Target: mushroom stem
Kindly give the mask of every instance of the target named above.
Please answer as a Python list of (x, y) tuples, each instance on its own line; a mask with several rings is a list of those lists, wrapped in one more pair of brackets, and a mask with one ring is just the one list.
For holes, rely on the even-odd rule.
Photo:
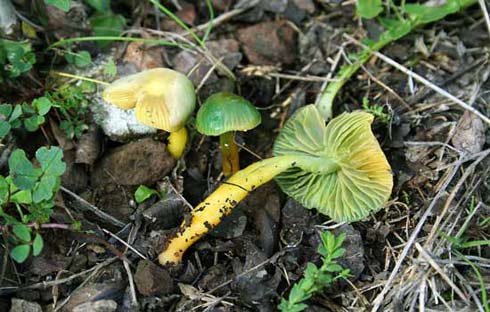
[(167, 147), (168, 151), (174, 159), (180, 159), (182, 156), (185, 149), (188, 137), (188, 135), (187, 131), (185, 127), (183, 127), (175, 132), (171, 132), (168, 138), (168, 143)]
[(261, 185), (266, 183), (285, 170), (296, 167), (312, 172), (319, 172), (326, 173), (338, 171), (340, 167), (336, 161), (324, 161), (326, 159), (309, 156), (285, 155), (262, 160), (252, 164), (236, 173), (220, 186), (191, 212), (191, 220), (183, 222), (175, 237), (171, 239), (164, 251), (159, 256), (159, 262), (163, 265), (179, 264), (184, 253), (190, 246), (218, 224), (224, 216), (228, 215), (234, 207), (252, 191)]
[(222, 159), (222, 166), (223, 174), (227, 177), (239, 171), (239, 159), (238, 148), (234, 140), (234, 132), (230, 131), (231, 132), (226, 132), (220, 135), (220, 143), (223, 161)]

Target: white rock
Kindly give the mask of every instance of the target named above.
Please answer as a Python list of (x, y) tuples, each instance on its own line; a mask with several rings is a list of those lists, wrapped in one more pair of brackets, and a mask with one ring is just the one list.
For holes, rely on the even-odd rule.
[(107, 136), (112, 140), (121, 142), (125, 142), (133, 139), (134, 138), (156, 133), (157, 129), (144, 125), (136, 120), (134, 109), (126, 110), (119, 109), (115, 106), (108, 104), (98, 95), (93, 98), (93, 101), (90, 107), (92, 111), (94, 120), (102, 129)]

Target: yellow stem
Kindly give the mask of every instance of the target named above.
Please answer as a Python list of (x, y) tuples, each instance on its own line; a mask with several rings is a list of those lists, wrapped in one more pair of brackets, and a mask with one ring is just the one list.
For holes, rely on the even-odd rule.
[(224, 176), (227, 177), (239, 171), (239, 157), (238, 148), (234, 140), (234, 132), (230, 131), (232, 132), (227, 132), (220, 135), (220, 143), (222, 155), (222, 168)]
[(180, 159), (182, 156), (184, 152), (186, 145), (188, 137), (188, 135), (187, 131), (185, 127), (181, 128), (181, 129), (171, 133), (170, 134), (168, 138), (168, 143), (167, 147), (168, 151), (172, 156), (175, 159)]
[(191, 212), (191, 220), (182, 224), (181, 228), (174, 238), (170, 241), (166, 248), (159, 256), (159, 262), (163, 265), (172, 264), (176, 264), (180, 262), (184, 253), (190, 246), (218, 224), (224, 216), (230, 213), (232, 208), (235, 206), (252, 191), (261, 185), (269, 181), (280, 173), (295, 166), (299, 156), (280, 156), (262, 160), (251, 165), (231, 176), (229, 180), (220, 186)]
[(75, 75), (67, 73), (54, 71), (52, 71), (50, 72), (59, 76), (70, 78), (87, 81), (103, 85), (109, 85), (111, 84), (100, 80), (84, 77), (83, 76)]

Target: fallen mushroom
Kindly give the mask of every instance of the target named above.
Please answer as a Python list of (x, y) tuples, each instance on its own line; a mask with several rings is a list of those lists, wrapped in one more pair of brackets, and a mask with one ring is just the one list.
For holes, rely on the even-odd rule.
[(261, 116), (258, 110), (248, 101), (242, 97), (228, 92), (221, 92), (212, 95), (205, 101), (198, 111), (196, 119), (196, 127), (199, 132), (208, 136), (219, 136), (221, 151), (223, 159), (222, 164), (224, 176), (228, 176), (235, 173), (239, 170), (239, 158), (238, 149), (234, 139), (235, 131), (246, 131), (255, 128), (261, 121)]
[(195, 107), (195, 93), (193, 84), (186, 76), (176, 71), (165, 68), (155, 68), (125, 77), (119, 79), (110, 84), (103, 92), (103, 97), (105, 101), (114, 105), (122, 109), (130, 109), (135, 108), (136, 114), (136, 119), (143, 124), (170, 132), (169, 138), (168, 151), (174, 158), (178, 159), (183, 155), (187, 140), (187, 132), (185, 125)]
[(286, 123), (275, 143), (273, 151), (274, 157), (256, 162), (233, 175), (192, 211), (190, 220), (184, 222), (174, 238), (170, 240), (164, 251), (159, 256), (159, 262), (163, 265), (179, 263), (186, 249), (220, 222), (225, 215), (253, 190), (275, 177), (282, 190), (308, 208), (314, 208), (338, 222), (349, 222), (359, 220), (381, 208), (390, 196), (393, 184), (390, 166), (370, 128), (373, 119), (373, 115), (363, 112), (345, 113), (335, 118), (326, 125), (324, 121), (314, 105), (309, 105), (298, 110)]

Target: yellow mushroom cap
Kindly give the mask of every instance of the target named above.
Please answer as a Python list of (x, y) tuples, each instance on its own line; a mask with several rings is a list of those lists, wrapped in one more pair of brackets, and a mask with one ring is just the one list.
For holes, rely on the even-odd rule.
[(324, 170), (313, 161), (302, 168), (296, 167), (291, 168), (277, 176), (276, 180), (283, 191), (307, 208), (314, 208), (338, 222), (350, 222), (359, 220), (380, 209), (388, 199), (391, 193), (393, 185), (393, 178), (390, 166), (376, 138), (371, 130), (373, 115), (363, 112), (344, 113), (333, 119), (325, 126), (324, 120), (314, 105), (308, 105), (297, 111), (286, 123), (280, 134), (276, 139), (273, 151), (274, 156), (288, 155), (309, 156), (327, 165), (327, 160), (335, 163), (339, 170)]
[(105, 101), (123, 109), (128, 109), (135, 108), (137, 120), (143, 124), (170, 132), (176, 131), (183, 127), (185, 123), (192, 113), (195, 107), (195, 93), (193, 84), (186, 76), (176, 71), (165, 68), (156, 68), (148, 70), (116, 80), (103, 92), (103, 97)]

